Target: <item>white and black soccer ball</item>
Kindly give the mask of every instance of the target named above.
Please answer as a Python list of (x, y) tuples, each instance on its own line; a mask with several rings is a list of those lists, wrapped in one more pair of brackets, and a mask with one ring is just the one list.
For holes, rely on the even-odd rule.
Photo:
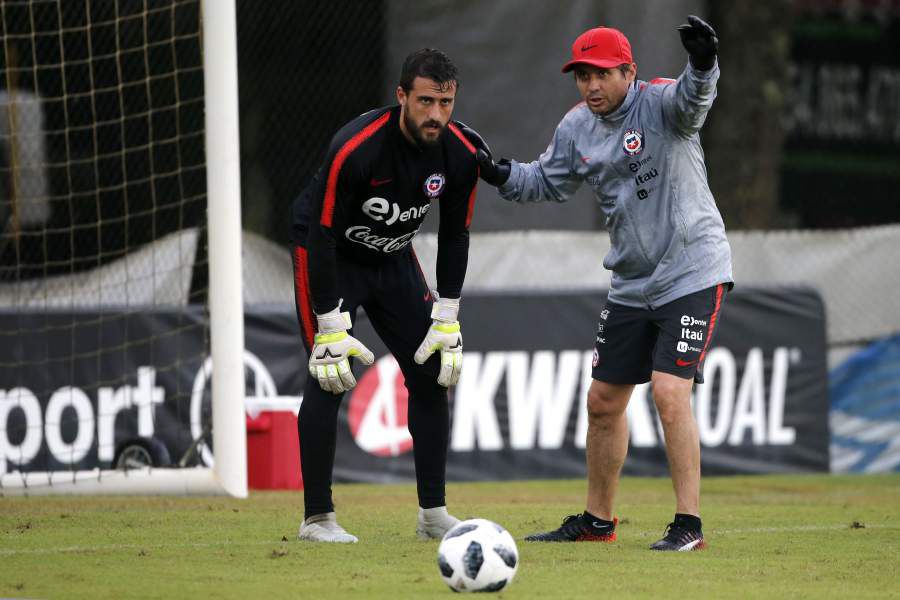
[(502, 590), (511, 583), (516, 573), (518, 565), (518, 552), (514, 539), (502, 526), (485, 519), (470, 519), (459, 523), (446, 533), (438, 549), (438, 564), (441, 575), (447, 585), (456, 592), (490, 592)]

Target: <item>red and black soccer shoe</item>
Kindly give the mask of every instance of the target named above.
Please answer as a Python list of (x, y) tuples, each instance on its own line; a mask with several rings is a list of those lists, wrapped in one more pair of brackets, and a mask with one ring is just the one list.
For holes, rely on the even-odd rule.
[(682, 527), (677, 525), (673, 522), (668, 525), (663, 538), (654, 543), (650, 547), (651, 550), (664, 551), (689, 551), (702, 550), (706, 548), (706, 544), (703, 535), (702, 530)]
[(612, 523), (595, 520), (585, 514), (567, 516), (563, 521), (560, 527), (551, 531), (533, 534), (525, 537), (525, 541), (546, 542), (580, 542), (584, 541), (603, 542), (612, 542), (616, 540), (615, 527), (619, 519), (615, 518)]

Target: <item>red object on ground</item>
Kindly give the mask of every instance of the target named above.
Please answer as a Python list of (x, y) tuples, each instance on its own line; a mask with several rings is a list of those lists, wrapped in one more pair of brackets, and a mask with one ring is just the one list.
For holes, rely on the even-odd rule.
[(247, 444), (248, 484), (250, 489), (303, 489), (302, 481), (296, 411), (286, 410), (267, 410), (263, 409), (254, 416), (246, 414)]

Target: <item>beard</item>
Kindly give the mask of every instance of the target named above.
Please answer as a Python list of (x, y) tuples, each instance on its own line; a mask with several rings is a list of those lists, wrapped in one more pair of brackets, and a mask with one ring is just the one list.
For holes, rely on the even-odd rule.
[[(404, 113), (404, 123), (407, 130), (420, 147), (427, 147), (436, 145), (440, 140), (446, 126), (435, 120), (426, 120), (421, 126), (417, 125), (408, 113)], [(439, 127), (438, 134), (432, 139), (426, 138), (423, 134), (422, 128), (431, 125)]]

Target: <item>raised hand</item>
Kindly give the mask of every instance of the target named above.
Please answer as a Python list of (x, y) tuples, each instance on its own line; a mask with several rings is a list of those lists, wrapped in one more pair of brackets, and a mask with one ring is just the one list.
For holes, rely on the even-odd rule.
[(689, 55), (691, 63), (696, 69), (705, 71), (711, 69), (715, 63), (718, 47), (718, 38), (714, 29), (701, 19), (690, 14), (687, 18), (688, 23), (677, 27), (682, 43)]

